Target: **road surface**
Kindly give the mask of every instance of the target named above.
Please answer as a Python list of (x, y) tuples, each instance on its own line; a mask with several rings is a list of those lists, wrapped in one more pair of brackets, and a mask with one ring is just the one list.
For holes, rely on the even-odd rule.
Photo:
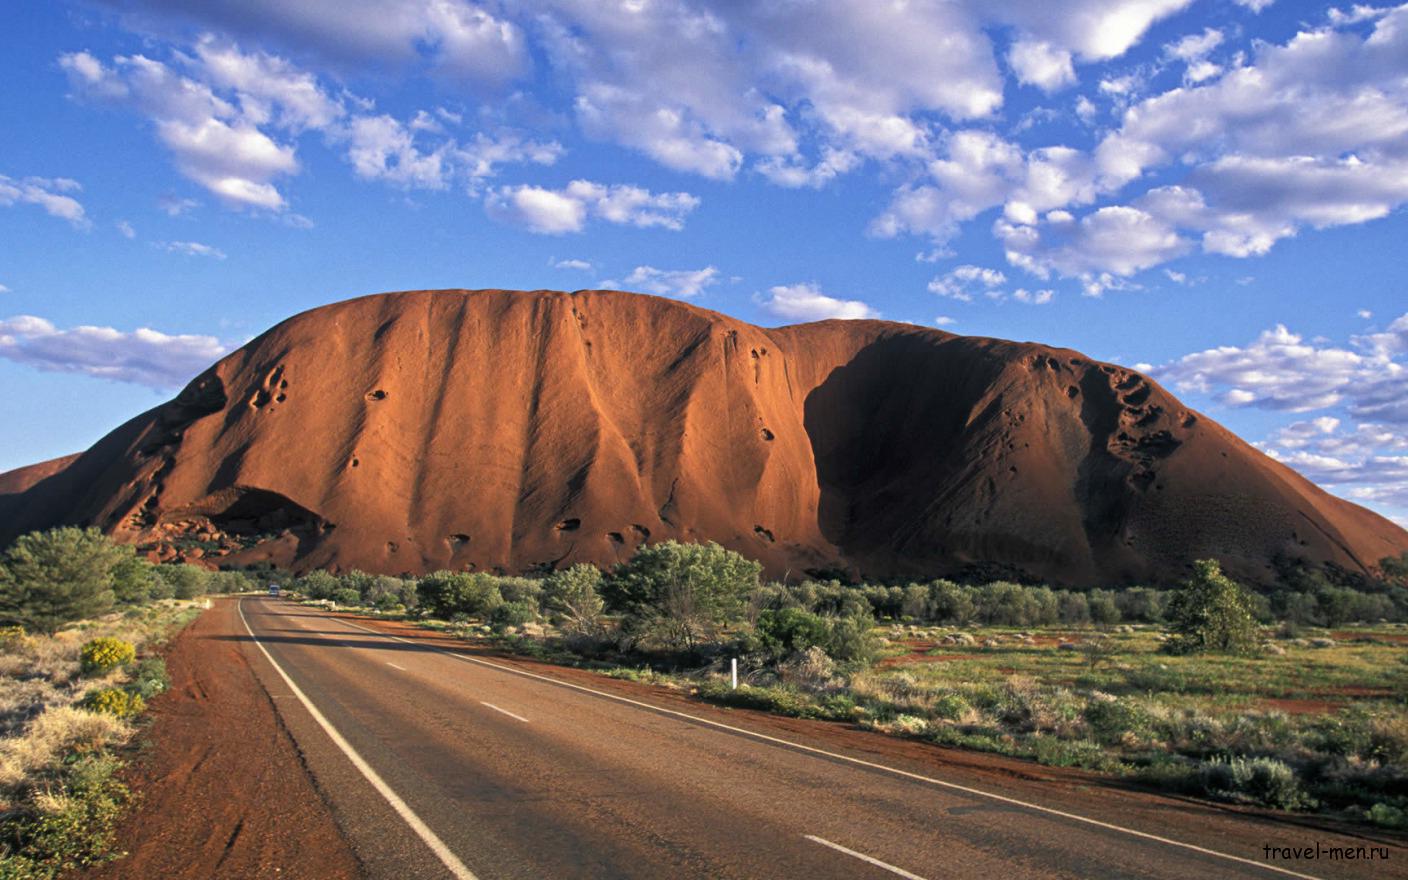
[[(1357, 837), (1108, 786), (1061, 786), (944, 763), (945, 750), (845, 730), (841, 725), (780, 720), (653, 696), (651, 691), (566, 670), (444, 649), (447, 643), (269, 598), (241, 599), (230, 639), (245, 641), (256, 674), (274, 701), (349, 842), (372, 878), (806, 878), (1091, 878), (1370, 877), (1407, 876), (1408, 851), (1389, 844), (1388, 860), (1331, 860), (1323, 848), (1386, 846), (1382, 838)], [(1268, 857), (1265, 847), (1318, 845), (1319, 859)]]

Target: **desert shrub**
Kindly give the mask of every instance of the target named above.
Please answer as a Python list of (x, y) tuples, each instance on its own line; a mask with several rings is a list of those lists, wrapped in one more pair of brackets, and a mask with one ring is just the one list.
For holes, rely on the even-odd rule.
[(1115, 624), (1120, 622), (1123, 617), (1117, 602), (1117, 595), (1114, 591), (1094, 589), (1087, 596), (1090, 618), (1094, 622), (1100, 624)]
[(128, 686), (128, 690), (147, 701), (166, 690), (170, 683), (165, 662), (159, 657), (149, 657), (138, 661), (132, 672), (134, 677)]
[(354, 603), (344, 603), (342, 599), (334, 599), (341, 604), (360, 604), (365, 600), (367, 604), (371, 604), (375, 598), (371, 595), (376, 580), (376, 576), (360, 570), (354, 569), (337, 576), (338, 586), (339, 591), (351, 590), (357, 594), (358, 598)]
[(140, 695), (118, 688), (104, 688), (89, 692), (82, 701), (82, 705), (91, 711), (114, 716), (118, 718), (129, 718), (139, 714), (145, 709), (145, 701)]
[(496, 606), (489, 615), (489, 622), (495, 630), (502, 631), (510, 627), (517, 627), (536, 620), (538, 611), (536, 604), (526, 600), (504, 602)]
[(22, 649), (26, 644), (28, 637), (23, 626), (11, 625), (7, 626), (0, 626), (0, 653), (12, 653)]
[(1195, 575), (1174, 592), (1167, 611), (1173, 635), (1166, 645), (1171, 653), (1190, 653), (1210, 651), (1244, 653), (1252, 650), (1257, 642), (1258, 630), (1252, 614), (1250, 596), (1244, 588), (1221, 573), (1219, 565), (1215, 560), (1200, 560), (1195, 563)]
[(552, 572), (543, 582), (542, 603), (544, 610), (570, 632), (578, 634), (592, 634), (599, 631), (604, 604), (600, 594), (603, 577), (599, 569), (590, 564), (580, 563), (566, 569)]
[(977, 618), (988, 624), (1015, 626), (1030, 626), (1053, 623), (1058, 620), (1058, 601), (1056, 595), (1047, 587), (1029, 587), (1007, 582), (993, 582), (978, 590), (977, 607)]
[(358, 590), (348, 587), (342, 587), (334, 591), (331, 599), (339, 605), (353, 606), (361, 604), (361, 595)]
[(1194, 778), (1205, 794), (1215, 797), (1232, 800), (1247, 801), (1279, 809), (1294, 809), (1307, 805), (1308, 800), (1293, 769), (1279, 760), (1264, 757), (1250, 758), (1233, 757), (1229, 759), (1216, 759), (1205, 762), (1197, 769)]
[(603, 586), (608, 605), (623, 612), (626, 628), (633, 633), (656, 637), (669, 647), (692, 649), (710, 638), (722, 627), (742, 619), (748, 595), (759, 587), (760, 564), (714, 543), (690, 544), (671, 541), (639, 547), (631, 559), (617, 568)]
[(135, 604), (149, 601), (158, 590), (157, 586), (159, 579), (154, 566), (132, 553), (128, 553), (118, 560), (111, 571), (113, 593), (117, 602), (125, 604)]
[(1387, 803), (1376, 803), (1366, 812), (1366, 816), (1372, 823), (1381, 827), (1393, 829), (1403, 829), (1408, 828), (1408, 811)]
[(417, 581), (416, 591), (421, 605), (433, 616), (444, 619), (462, 616), (485, 618), (499, 605), (503, 603), (503, 598), (493, 577), (482, 573), (440, 571), (424, 576)]
[(835, 663), (820, 646), (814, 645), (805, 650), (797, 652), (777, 664), (777, 676), (782, 683), (810, 690), (819, 690), (830, 682), (835, 671)]
[(929, 600), (928, 609), (928, 619), (934, 622), (962, 625), (972, 621), (977, 612), (977, 608), (972, 589), (960, 586), (948, 580), (935, 580), (928, 585)]
[(156, 565), (153, 570), (169, 587), (171, 596), (178, 599), (191, 599), (206, 592), (206, 578), (209, 573), (202, 569), (186, 564)]
[(82, 671), (87, 675), (100, 674), (133, 661), (136, 655), (135, 646), (126, 640), (110, 637), (101, 637), (87, 642), (81, 647), (80, 658)]
[(388, 610), (397, 606), (410, 607), (415, 606), (415, 582), (382, 574), (371, 578), (365, 585), (362, 593), (363, 601), (382, 610)]
[(1098, 743), (1087, 740), (1067, 740), (1048, 735), (1035, 735), (1032, 741), (1034, 756), (1039, 763), (1049, 766), (1062, 767), (1079, 767), (1098, 770), (1110, 769), (1115, 762)]
[(1068, 624), (1075, 624), (1088, 623), (1091, 618), (1089, 603), (1086, 595), (1067, 591), (1061, 591), (1057, 593), (1058, 613), (1058, 618), (1061, 623)]
[(960, 721), (970, 710), (970, 706), (960, 694), (950, 693), (938, 697), (933, 704), (933, 712), (935, 716), (947, 720)]
[(829, 632), (825, 647), (828, 654), (839, 662), (857, 665), (868, 664), (873, 661), (879, 650), (879, 642), (871, 630), (873, 621), (866, 617), (849, 616), (834, 618), (829, 621)]
[(825, 647), (830, 639), (831, 631), (827, 621), (819, 616), (797, 608), (769, 609), (760, 613), (756, 622), (753, 637), (759, 649), (774, 661), (783, 659), (795, 653), (805, 651), (812, 647)]
[(495, 582), (504, 601), (510, 603), (525, 603), (531, 605), (535, 610), (535, 615), (541, 604), (541, 599), (544, 585), (541, 579), (522, 577), (496, 577)]
[(310, 572), (296, 579), (294, 586), (296, 590), (311, 599), (320, 600), (332, 600), (334, 593), (341, 587), (337, 577), (320, 569)]
[(1136, 621), (1151, 623), (1159, 622), (1163, 620), (1167, 597), (1165, 592), (1145, 587), (1131, 587), (1114, 593), (1114, 599), (1122, 620), (1129, 622)]
[(67, 770), (58, 789), (44, 798), (44, 809), (33, 806), (6, 824), (4, 854), (0, 856), (0, 876), (8, 880), (46, 880), (62, 873), (75, 871), (103, 861), (112, 848), (114, 826), (129, 798), (129, 792), (117, 777), (118, 762), (110, 756), (89, 756), (77, 760)]
[(1148, 713), (1127, 699), (1092, 700), (1085, 708), (1082, 716), (1096, 740), (1105, 745), (1117, 745), (1129, 738), (1142, 739), (1148, 737), (1150, 720)]
[(115, 601), (112, 572), (119, 563), (132, 554), (131, 548), (117, 545), (95, 528), (64, 527), (22, 535), (9, 547), (0, 563), (0, 623), (19, 624), (30, 630), (51, 634), (68, 622), (100, 615), (110, 609)]

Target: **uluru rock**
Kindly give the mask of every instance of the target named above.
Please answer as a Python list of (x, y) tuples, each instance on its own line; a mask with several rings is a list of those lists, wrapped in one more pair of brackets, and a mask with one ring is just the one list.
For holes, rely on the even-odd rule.
[(879, 321), (829, 321), (767, 330), (676, 301), (619, 292), (449, 291), (379, 294), (315, 309), (283, 322), (210, 368), (171, 401), (124, 424), (83, 454), (0, 476), (0, 539), (62, 523), (91, 524), (155, 554), (198, 545), (207, 561), (417, 573), (441, 568), (522, 572), (583, 561), (612, 565), (647, 540), (713, 540), (763, 562), (773, 576), (836, 571), (875, 578), (990, 572), (1067, 584), (1165, 583), (1182, 578), (1191, 559), (1214, 557), (1242, 578), (1269, 580), (1275, 559), (1361, 571), (1408, 548), (1408, 532), (1372, 512), (1330, 495), (1181, 403), (1147, 376), (1067, 350)]

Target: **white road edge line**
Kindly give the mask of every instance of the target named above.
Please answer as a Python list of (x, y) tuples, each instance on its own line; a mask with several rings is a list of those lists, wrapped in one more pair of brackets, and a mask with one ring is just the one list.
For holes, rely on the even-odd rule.
[(825, 757), (1015, 806), (1217, 858), (1304, 880), (1325, 880), (1319, 877), (1242, 857), (1045, 806), (918, 774), (854, 757), (787, 740), (686, 713), (586, 687), (581, 685), (445, 650), (369, 628), (343, 618), (336, 618), (341, 622), (373, 634), (433, 651), (461, 661), (480, 665), (528, 678), (546, 682), (659, 713), (687, 719), (694, 722)]
[(528, 719), (514, 713), (508, 711), (488, 702), (481, 701), (481, 704), (491, 709), (524, 723), (529, 723)]
[(407, 671), (405, 668), (398, 665), (387, 660), (386, 665), (391, 666), (391, 667), (401, 671)]
[(426, 844), (457, 880), (479, 880), (448, 847), (356, 751), (306, 696), (253, 632), (243, 611), (243, 599), (239, 599), (237, 607), (243, 625), (256, 645), (309, 713), (350, 761), (405, 822)]
[(870, 856), (825, 839), (812, 835), (803, 835), (804, 838), (858, 859), (909, 880), (925, 880), (925, 878)]

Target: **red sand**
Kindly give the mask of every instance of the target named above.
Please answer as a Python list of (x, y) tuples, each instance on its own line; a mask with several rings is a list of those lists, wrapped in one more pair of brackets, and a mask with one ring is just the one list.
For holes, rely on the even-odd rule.
[(577, 562), (615, 563), (645, 540), (714, 540), (764, 562), (772, 576), (838, 570), (871, 576), (956, 574), (1035, 577), (1058, 583), (1166, 583), (1184, 576), (1189, 560), (1214, 556), (1241, 578), (1266, 580), (1277, 555), (1360, 570), (1408, 548), (1408, 532), (1374, 513), (1329, 495), (1182, 404), (1149, 378), (1066, 350), (876, 321), (834, 321), (767, 330), (671, 300), (614, 292), (439, 291), (373, 295), (291, 317), (211, 368), (171, 402), (129, 421), (79, 457), (0, 476), (0, 538), (59, 523), (90, 523), (162, 557), (407, 573), (441, 568), (518, 571)]

